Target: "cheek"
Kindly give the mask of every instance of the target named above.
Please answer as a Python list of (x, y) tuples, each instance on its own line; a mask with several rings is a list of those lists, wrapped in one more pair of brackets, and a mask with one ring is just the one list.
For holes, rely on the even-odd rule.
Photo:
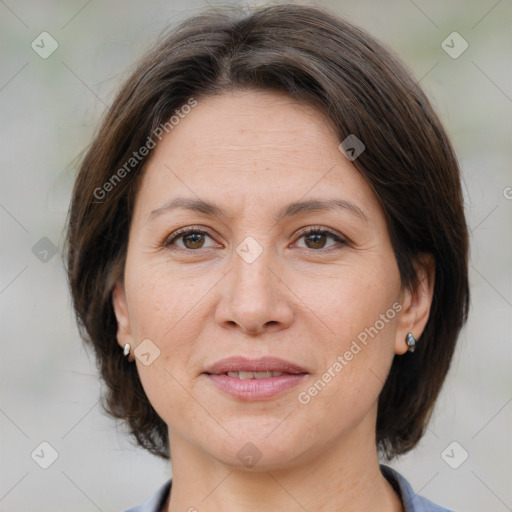
[(148, 366), (136, 361), (139, 375), (146, 393), (155, 410), (165, 419), (174, 412), (190, 408), (189, 397), (180, 385), (188, 386), (188, 382), (196, 370), (197, 363), (193, 358), (200, 350), (201, 335), (211, 310), (207, 300), (212, 298), (211, 291), (219, 277), (218, 273), (213, 270), (207, 274), (179, 272), (173, 271), (165, 261), (139, 263), (135, 258), (127, 261), (126, 270), (125, 287), (129, 299), (130, 321), (135, 345), (147, 339), (154, 343), (158, 357)]
[(327, 334), (314, 340), (317, 350), (322, 353), (322, 366), (319, 370), (318, 378), (312, 387), (303, 389), (302, 402), (315, 402), (310, 411), (327, 409), (340, 424), (359, 420), (370, 410), (381, 390), (393, 359), (397, 312), (401, 306), (397, 301), (400, 288), (399, 274), (394, 264), (383, 259), (370, 266), (339, 273), (338, 279), (331, 278), (323, 293), (309, 293), (307, 300), (312, 312), (322, 321), (315, 321), (321, 327), (320, 323), (328, 326)]
[(197, 345), (204, 319), (200, 318), (200, 297), (205, 294), (201, 287), (170, 276), (163, 269), (149, 267), (138, 275), (132, 272), (130, 284), (131, 289), (130, 316), (133, 334), (137, 344), (146, 339), (150, 339), (155, 344), (158, 355), (151, 364), (146, 366), (141, 360), (136, 360), (139, 377), (148, 399), (160, 417), (169, 424), (184, 411), (188, 411), (186, 416), (195, 415), (194, 408), (190, 402), (190, 397), (182, 387), (188, 388), (188, 382), (192, 369), (190, 363), (198, 349)]
[[(394, 356), (394, 338), (396, 323), (394, 316), (395, 311), (391, 305), (381, 310), (368, 308), (366, 314), (351, 303), (351, 308), (339, 315), (335, 333), (328, 340), (324, 340), (321, 349), (324, 353), (322, 359), (324, 363), (315, 377), (304, 388), (300, 389), (297, 397), (305, 419), (316, 418), (314, 431), (327, 439), (331, 436), (334, 424), (339, 435), (349, 432), (376, 411), (378, 397), (384, 384)], [(380, 317), (380, 313), (375, 314), (376, 311), (383, 311), (384, 317)], [(371, 420), (369, 424), (373, 429)]]
[(372, 327), (381, 315), (386, 315), (384, 327), (379, 321), (379, 329), (388, 334), (394, 325), (392, 321), (396, 315), (392, 305), (400, 297), (400, 281), (398, 270), (392, 261), (387, 261), (383, 258), (374, 258), (373, 263), (357, 266), (353, 266), (329, 272), (329, 275), (321, 275), (305, 279), (296, 279), (294, 283), (302, 283), (294, 291), (302, 298), (319, 322), (325, 324), (328, 335), (325, 340), (333, 343), (338, 348), (342, 348), (349, 341), (354, 339), (367, 328)]
[[(216, 272), (211, 272), (207, 275), (195, 276), (186, 273), (173, 271), (165, 261), (140, 264), (135, 262), (129, 267), (127, 263), (126, 282), (126, 288), (130, 298), (130, 317), (133, 331), (137, 339), (149, 338), (164, 347), (169, 341), (178, 342), (182, 337), (175, 335), (186, 325), (190, 335), (200, 327), (199, 317), (202, 310), (202, 298), (206, 296), (218, 278)], [(191, 340), (189, 335), (187, 342)]]

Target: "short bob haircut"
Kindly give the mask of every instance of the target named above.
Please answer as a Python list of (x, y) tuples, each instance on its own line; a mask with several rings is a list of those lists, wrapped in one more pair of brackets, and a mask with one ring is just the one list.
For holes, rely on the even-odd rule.
[(72, 297), (82, 338), (93, 346), (105, 388), (102, 405), (111, 416), (124, 420), (138, 444), (156, 455), (170, 459), (167, 425), (156, 413), (145, 394), (135, 366), (123, 354), (116, 341), (117, 324), (112, 305), (112, 294), (115, 284), (122, 279), (134, 199), (151, 151), (142, 158), (139, 149), (149, 144), (158, 128), (172, 129), (171, 117), (192, 101), (233, 90), (279, 91), (317, 108), (334, 127), (340, 142), (354, 134), (366, 147), (353, 164), (370, 185), (384, 209), (402, 283), (411, 289), (418, 285), (417, 272), (425, 252), (435, 259), (435, 283), (430, 317), (414, 353), (396, 356), (379, 398), (376, 437), (378, 450), (387, 461), (412, 449), (422, 437), (451, 362), (460, 329), (466, 321), (469, 304), (468, 269), (468, 232), (465, 218), (459, 168), (450, 141), (430, 103), (416, 81), (394, 55), (364, 31), (324, 9), (308, 5), (278, 4), (254, 9), (249, 13), (230, 8), (205, 11), (180, 23), (146, 55), (121, 88), (82, 161), (74, 187), (67, 225), (67, 268)]

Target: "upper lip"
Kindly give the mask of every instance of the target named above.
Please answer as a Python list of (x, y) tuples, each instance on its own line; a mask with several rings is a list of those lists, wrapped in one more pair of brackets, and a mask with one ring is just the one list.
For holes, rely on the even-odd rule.
[(223, 359), (216, 362), (206, 368), (204, 373), (215, 374), (220, 374), (230, 372), (242, 371), (265, 372), (279, 372), (293, 374), (307, 373), (305, 369), (296, 364), (286, 360), (275, 357), (263, 357), (254, 359), (238, 356)]

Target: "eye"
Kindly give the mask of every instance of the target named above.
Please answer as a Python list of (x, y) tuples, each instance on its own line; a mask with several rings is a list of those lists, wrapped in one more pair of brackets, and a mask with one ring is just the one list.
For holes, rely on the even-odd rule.
[[(213, 240), (212, 236), (206, 231), (197, 227), (191, 226), (179, 230), (173, 233), (167, 238), (163, 244), (164, 247), (175, 247), (185, 250), (195, 250), (204, 249), (215, 246), (215, 244), (205, 245), (207, 239)], [(304, 239), (304, 245), (298, 244), (300, 247), (314, 250), (329, 249), (334, 246), (339, 245), (347, 245), (347, 241), (335, 232), (324, 228), (315, 227), (311, 227), (304, 230), (299, 233), (299, 240)], [(328, 244), (329, 238), (333, 243)]]
[(205, 249), (211, 246), (204, 246), (206, 238), (212, 239), (208, 232), (193, 226), (191, 227), (183, 228), (171, 234), (165, 241), (163, 245), (166, 247), (175, 246), (180, 249), (189, 250)]
[[(341, 236), (334, 232), (324, 228), (312, 227), (305, 230), (299, 233), (300, 239), (304, 239), (304, 247), (308, 249), (318, 250), (319, 249), (327, 249), (337, 245), (335, 244), (347, 245), (347, 243)], [(326, 245), (329, 239), (335, 241), (331, 245)]]

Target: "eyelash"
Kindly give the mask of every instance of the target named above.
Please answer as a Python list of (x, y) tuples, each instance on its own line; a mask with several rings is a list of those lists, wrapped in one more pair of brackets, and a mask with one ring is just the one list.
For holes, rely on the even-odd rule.
[[(192, 226), (180, 229), (168, 236), (162, 245), (167, 248), (174, 245), (177, 240), (181, 239), (186, 235), (194, 233), (194, 234), (207, 235), (213, 239), (213, 237), (211, 233), (199, 227)], [(335, 232), (323, 227), (308, 227), (296, 234), (300, 239), (311, 234), (329, 235), (337, 243), (345, 246), (350, 244), (348, 241)], [(334, 246), (331, 246), (326, 249), (322, 248), (318, 249), (311, 249), (307, 248), (304, 248), (316, 252), (331, 252)], [(204, 248), (192, 249), (177, 247), (178, 250), (190, 251), (195, 252)]]

